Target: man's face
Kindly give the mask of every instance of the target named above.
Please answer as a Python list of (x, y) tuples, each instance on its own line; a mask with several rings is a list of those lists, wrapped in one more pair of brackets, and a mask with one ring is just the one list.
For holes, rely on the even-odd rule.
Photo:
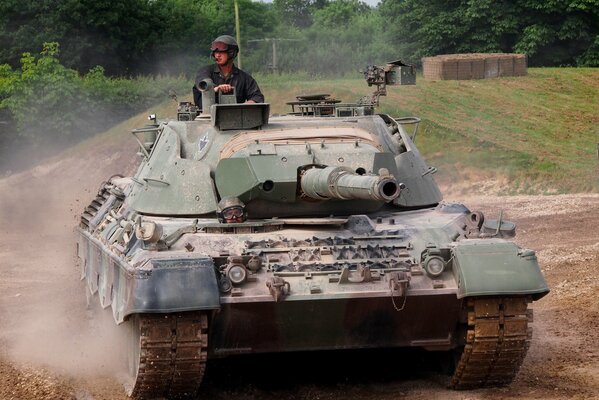
[(239, 223), (244, 222), (244, 211), (242, 207), (238, 206), (232, 206), (234, 207), (229, 207), (222, 211), (224, 222), (227, 223)]
[(222, 66), (226, 65), (227, 64), (229, 60), (229, 56), (227, 52), (225, 51), (215, 51), (214, 54), (214, 58), (216, 62), (217, 65)]

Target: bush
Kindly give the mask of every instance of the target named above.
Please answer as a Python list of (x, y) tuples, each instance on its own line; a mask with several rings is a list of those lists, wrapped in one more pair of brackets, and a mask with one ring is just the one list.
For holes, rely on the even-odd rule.
[(168, 98), (169, 92), (189, 93), (192, 83), (183, 77), (170, 77), (166, 76), (150, 77), (142, 76), (132, 79), (106, 77), (102, 66), (93, 67), (87, 74), (82, 76), (74, 70), (64, 67), (58, 60), (59, 47), (58, 43), (45, 43), (39, 57), (24, 52), (21, 62), (21, 70), (14, 71), (7, 65), (0, 65), (0, 149), (3, 153), (1, 159), (5, 161), (16, 145), (29, 144), (39, 148), (55, 146), (78, 140), (108, 129), (113, 125), (149, 107)]

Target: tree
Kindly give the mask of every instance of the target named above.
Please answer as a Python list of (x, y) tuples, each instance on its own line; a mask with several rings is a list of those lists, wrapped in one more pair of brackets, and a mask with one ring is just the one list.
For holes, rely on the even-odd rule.
[(597, 65), (599, 25), (599, 0), (576, 0), (568, 2), (537, 0), (493, 0), (406, 0), (399, 2), (391, 0), (383, 0), (380, 6), (381, 14), (389, 24), (388, 38), (391, 43), (396, 43), (398, 50), (413, 61), (419, 61), (421, 57), (449, 53), (480, 52), (523, 52), (529, 55), (530, 65), (593, 65)]
[(283, 71), (304, 71), (314, 75), (340, 75), (350, 72), (357, 75), (359, 69), (368, 64), (390, 61), (391, 57), (397, 57), (391, 50), (391, 46), (387, 46), (384, 41), (383, 35), (386, 25), (377, 10), (369, 7), (361, 1), (349, 0), (338, 0), (330, 3), (315, 11), (313, 24), (307, 28), (292, 28), (282, 25), (278, 37), (291, 39), (295, 41), (281, 41), (279, 46), (281, 53), (286, 56), (279, 58), (279, 69)]
[(6, 62), (16, 67), (21, 54), (26, 51), (32, 52), (42, 47), (45, 42), (60, 42), (62, 47), (61, 60), (66, 67), (86, 71), (98, 64), (103, 64), (110, 74), (131, 74), (144, 67), (150, 60), (151, 48), (159, 36), (162, 24), (155, 9), (160, 2), (148, 0), (57, 0), (52, 2), (29, 0), (7, 0), (0, 3), (0, 45), (0, 62)]
[(81, 71), (86, 71), (96, 65), (103, 65), (109, 74), (119, 74), (128, 75), (148, 69), (147, 65), (152, 62), (150, 49), (160, 36), (160, 28), (162, 24), (155, 10), (159, 2), (155, 2), (148, 0), (61, 0), (56, 8), (58, 18), (64, 26), (64, 32), (60, 40), (63, 51), (62, 59), (67, 67), (76, 68)]
[(293, 26), (303, 28), (310, 26), (313, 22), (313, 18), (312, 16), (313, 12), (326, 6), (330, 1), (327, 0), (274, 0), (273, 3), (278, 14), (284, 24), (290, 24)]
[[(19, 75), (13, 75), (13, 80), (7, 89), (8, 95), (0, 103), (0, 108), (8, 108), (18, 123), (19, 131), (22, 136), (31, 137), (38, 136), (40, 132), (62, 130), (67, 133), (71, 131), (71, 124), (74, 119), (72, 113), (76, 113), (82, 100), (78, 93), (76, 80), (77, 76), (76, 71), (68, 69), (61, 65), (58, 60), (58, 43), (46, 43), (38, 59), (29, 53), (24, 53), (21, 61), (22, 67)], [(57, 110), (60, 110), (60, 118), (56, 118)]]
[(533, 65), (576, 65), (599, 66), (599, 0), (575, 0), (567, 2), (534, 0), (527, 0), (525, 4), (525, 11), (528, 18), (524, 18), (521, 27), (522, 32), (514, 46), (515, 51), (528, 53)]
[(338, 27), (342, 25), (350, 25), (353, 19), (364, 13), (370, 12), (370, 7), (366, 4), (358, 0), (337, 0), (330, 3), (319, 9), (314, 11), (314, 19), (315, 23), (322, 27)]
[(53, 37), (57, 36), (57, 31), (61, 27), (55, 11), (48, 2), (29, 0), (5, 0), (0, 3), (0, 62), (9, 64), (14, 67), (18, 66), (21, 57), (24, 52), (35, 52), (40, 48), (45, 41), (50, 41)]

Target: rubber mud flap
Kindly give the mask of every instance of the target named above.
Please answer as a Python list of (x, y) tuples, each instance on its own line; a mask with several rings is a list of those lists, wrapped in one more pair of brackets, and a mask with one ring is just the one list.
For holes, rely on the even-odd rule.
[(530, 254), (513, 243), (498, 239), (498, 240), (484, 239), (486, 240), (466, 240), (461, 242), (453, 249), (454, 265), (454, 272), (458, 281), (458, 298), (486, 295), (532, 295), (535, 300), (550, 292), (539, 267), (535, 256)]
[(161, 313), (200, 310), (220, 309), (220, 305), (218, 284), (212, 260), (204, 258), (202, 259), (181, 259), (151, 260), (152, 269), (142, 274), (136, 274), (134, 278), (127, 281), (131, 291), (128, 302), (125, 302), (125, 310), (121, 318), (133, 313)]

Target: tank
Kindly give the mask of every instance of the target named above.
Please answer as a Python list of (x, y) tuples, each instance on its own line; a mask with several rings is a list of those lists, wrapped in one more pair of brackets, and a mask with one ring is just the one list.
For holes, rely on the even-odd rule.
[(207, 360), (241, 354), (348, 349), (413, 347), (452, 353), (456, 368), (447, 384), (453, 390), (510, 384), (530, 347), (532, 311), (528, 305), (549, 292), (533, 250), (521, 248), (513, 240), (517, 227), (500, 215), (494, 220), (461, 204), (445, 202), (434, 178), (435, 168), (428, 166), (414, 144), (418, 117), (395, 118), (374, 111), (387, 86), (415, 83), (414, 68), (398, 61), (381, 66), (370, 65), (364, 72), (367, 83), (378, 89), (355, 103), (343, 103), (325, 94), (301, 95), (289, 102), (291, 113), (270, 117), (269, 104), (236, 104), (229, 98), (215, 102), (211, 81), (202, 83), (204, 111), (189, 103), (180, 103), (176, 119), (159, 120), (153, 114), (148, 125), (132, 132), (139, 144), (140, 166), (132, 177), (113, 176), (101, 185), (96, 199), (84, 210), (77, 231), (77, 252), (82, 264), (82, 280), (103, 308), (109, 309), (129, 343), (129, 381), (125, 390), (134, 398), (194, 396), (199, 391)]

